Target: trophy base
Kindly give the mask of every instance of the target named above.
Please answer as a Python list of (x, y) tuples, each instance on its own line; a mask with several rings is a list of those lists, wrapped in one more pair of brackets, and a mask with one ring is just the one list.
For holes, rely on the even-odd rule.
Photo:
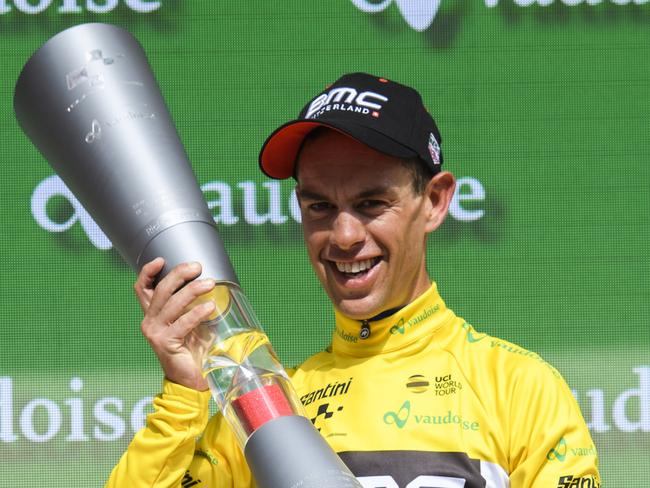
[(255, 480), (259, 488), (361, 488), (360, 484), (349, 470), (316, 430), (308, 419), (297, 415), (292, 415), (277, 418), (266, 423), (253, 433), (246, 443), (244, 453)]

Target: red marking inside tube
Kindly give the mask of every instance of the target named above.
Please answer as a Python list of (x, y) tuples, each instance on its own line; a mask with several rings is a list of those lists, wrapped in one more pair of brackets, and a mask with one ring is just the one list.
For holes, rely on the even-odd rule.
[(232, 402), (233, 407), (243, 426), (247, 433), (250, 434), (268, 421), (281, 416), (293, 415), (294, 413), (289, 402), (280, 386), (276, 384), (264, 386), (243, 394)]

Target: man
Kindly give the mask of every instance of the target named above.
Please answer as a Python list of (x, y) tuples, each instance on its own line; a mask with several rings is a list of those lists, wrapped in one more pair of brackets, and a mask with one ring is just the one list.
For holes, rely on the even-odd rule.
[[(310, 419), (365, 487), (599, 487), (596, 452), (576, 401), (558, 372), (535, 354), (478, 332), (447, 308), (428, 276), (425, 260), (427, 235), (442, 224), (455, 189), (454, 176), (441, 170), (440, 133), (415, 90), (386, 79), (358, 73), (343, 76), (305, 106), (298, 119), (281, 126), (267, 140), (260, 154), (261, 169), (272, 178), (296, 178), (305, 241), (311, 263), (334, 307), (335, 323), (331, 346), (299, 366), (291, 377)], [(201, 273), (199, 264), (178, 266), (153, 289), (151, 283), (164, 264), (160, 258), (144, 266), (134, 288), (145, 312), (142, 330), (156, 352), (166, 376), (162, 394), (154, 400), (155, 409), (115, 469), (107, 486), (169, 486), (250, 487), (252, 479), (238, 444), (219, 414), (208, 421), (208, 389), (184, 337), (213, 311), (209, 304), (183, 311), (194, 299), (215, 286), (211, 280), (190, 281)]]

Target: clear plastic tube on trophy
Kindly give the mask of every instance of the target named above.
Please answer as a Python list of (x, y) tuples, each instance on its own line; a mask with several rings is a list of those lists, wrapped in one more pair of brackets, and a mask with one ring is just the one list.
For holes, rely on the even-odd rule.
[(166, 260), (160, 279), (179, 263), (196, 261), (202, 264), (202, 276), (216, 279), (217, 286), (197, 301), (213, 300), (217, 309), (192, 335), (198, 362), (207, 378), (214, 399), (236, 435), (259, 488), (360, 488), (360, 484), (303, 415), (302, 406), (241, 288), (143, 50), (139, 44), (126, 30), (107, 24), (84, 24), (65, 30), (46, 42), (27, 62), (16, 84), (14, 108), (21, 127), (134, 270), (139, 271), (144, 264), (161, 255)]
[(201, 358), (203, 371), (207, 378), (213, 397), (226, 417), (243, 448), (252, 433), (267, 422), (278, 417), (302, 413), (302, 405), (298, 402), (287, 376), (250, 306), (246, 297), (239, 288), (231, 285), (217, 285), (212, 292), (201, 297), (199, 301), (212, 300), (217, 307), (208, 321), (200, 325), (196, 335), (205, 346)]

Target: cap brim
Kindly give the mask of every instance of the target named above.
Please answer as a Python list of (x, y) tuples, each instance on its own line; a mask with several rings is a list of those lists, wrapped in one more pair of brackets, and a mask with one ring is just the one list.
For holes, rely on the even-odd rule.
[(298, 153), (306, 136), (317, 127), (326, 127), (337, 131), (349, 136), (378, 151), (396, 157), (411, 157), (418, 156), (417, 153), (381, 133), (363, 126), (352, 124), (347, 121), (339, 123), (332, 119), (326, 123), (307, 119), (298, 119), (289, 122), (279, 127), (267, 138), (260, 151), (259, 162), (261, 170), (268, 176), (275, 179), (285, 179), (294, 175), (294, 167)]

